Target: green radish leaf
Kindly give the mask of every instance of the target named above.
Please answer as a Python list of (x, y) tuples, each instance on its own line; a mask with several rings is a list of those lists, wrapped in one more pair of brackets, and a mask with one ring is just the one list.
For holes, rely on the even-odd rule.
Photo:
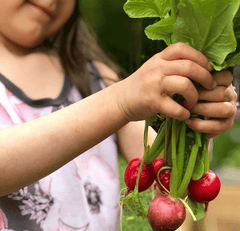
[(175, 21), (173, 18), (174, 17), (167, 17), (145, 28), (145, 33), (148, 38), (154, 40), (164, 40), (167, 45), (169, 45), (173, 42), (171, 42), (171, 37), (173, 33), (173, 28)]
[[(202, 219), (202, 217), (203, 219), (206, 213), (206, 207), (205, 203), (199, 203), (195, 201), (193, 201), (189, 196), (186, 201), (187, 206), (188, 205), (187, 209), (188, 209), (194, 221), (198, 221)], [(189, 209), (190, 207), (190, 211)]]
[(237, 32), (238, 34), (239, 35), (240, 31), (239, 33), (240, 23), (240, 7), (237, 12), (233, 21), (234, 23), (234, 30), (236, 38), (239, 38), (239, 36), (237, 36), (236, 35)]
[(124, 10), (130, 18), (137, 18), (154, 17), (160, 17), (160, 15), (157, 7), (154, 2), (156, 2), (153, 0), (128, 0), (124, 5)]
[(124, 204), (138, 217), (142, 219), (146, 219), (147, 217), (147, 215), (141, 203), (139, 196), (138, 190), (135, 188), (133, 192), (129, 193), (123, 200), (123, 204)]
[(154, 2), (158, 10), (160, 18), (164, 18), (167, 17), (170, 10), (170, 4), (169, 0), (154, 0)]
[(155, 17), (166, 18), (170, 10), (170, 7), (169, 0), (128, 0), (124, 5), (124, 10), (130, 18), (138, 18)]
[(236, 64), (240, 59), (240, 46), (239, 47), (238, 45), (240, 45), (240, 13), (240, 9), (239, 9), (235, 16), (234, 21), (234, 33), (237, 40), (237, 44), (237, 48), (236, 48), (235, 52), (232, 53), (228, 55), (226, 59), (227, 65), (227, 67), (232, 67), (236, 65)]
[(231, 58), (227, 59), (227, 60), (226, 63), (227, 61), (227, 66), (225, 67), (232, 67), (236, 65), (236, 64), (240, 59), (240, 50), (238, 53), (234, 54)]
[(179, 12), (174, 27), (172, 39), (173, 43), (179, 42), (183, 42), (188, 44), (201, 52), (209, 59), (216, 70), (220, 70), (226, 67), (225, 57), (236, 50), (236, 41), (233, 28), (233, 19), (239, 8), (240, 0), (207, 0), (182, 0), (178, 7)]
[(240, 17), (240, 8), (239, 8), (235, 16), (235, 18), (236, 18)]
[(240, 28), (240, 12), (239, 14), (240, 10), (236, 15), (234, 19), (234, 32), (236, 39), (239, 39), (240, 37), (240, 30), (239, 32)]

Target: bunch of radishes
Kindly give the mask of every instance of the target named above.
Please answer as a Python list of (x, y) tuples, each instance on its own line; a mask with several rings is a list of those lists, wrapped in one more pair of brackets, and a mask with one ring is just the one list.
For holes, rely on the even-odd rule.
[[(131, 209), (137, 216), (148, 219), (154, 230), (175, 230), (182, 224), (185, 218), (187, 208), (195, 221), (199, 220), (204, 217), (206, 208), (209, 202), (215, 198), (219, 193), (221, 184), (219, 179), (209, 168), (208, 140), (206, 134), (197, 132), (192, 130), (186, 126), (185, 122), (173, 119), (164, 115), (160, 115), (161, 125), (155, 140), (151, 147), (147, 146), (148, 126), (151, 126), (156, 119), (157, 115), (146, 120), (146, 125), (144, 135), (144, 154), (142, 159), (135, 159), (130, 162), (126, 169), (125, 176), (125, 181), (128, 188), (124, 198), (123, 203)], [(124, 6), (125, 11), (131, 18), (155, 18), (152, 25), (146, 26), (145, 33), (149, 39), (156, 40), (164, 40), (167, 46), (179, 42), (186, 43), (204, 54), (208, 59), (212, 65), (215, 71), (220, 71), (229, 67), (234, 67), (239, 60), (240, 51), (238, 46), (240, 39), (239, 33), (240, 23), (240, 0), (235, 1), (231, 0), (226, 1), (184, 0), (155, 1), (143, 0), (139, 1), (133, 0), (128, 0)], [(162, 194), (153, 199), (149, 207), (148, 214), (145, 213), (138, 195), (141, 191), (145, 190), (151, 186), (155, 179)], [(182, 97), (174, 94), (173, 99), (184, 106)], [(203, 119), (208, 119), (198, 115), (190, 115)], [(202, 20), (203, 14), (205, 21)]]
[[(188, 128), (184, 122), (165, 117), (165, 119), (151, 148), (147, 144), (148, 126), (151, 126), (153, 118), (146, 121), (146, 126), (144, 135), (145, 147), (144, 155), (142, 159), (138, 158), (132, 160), (128, 165), (124, 174), (124, 179), (127, 186), (127, 190), (123, 202), (134, 212), (144, 218), (144, 212), (137, 194), (148, 189), (156, 181), (158, 187), (162, 194), (155, 197), (152, 201), (150, 205), (146, 216), (153, 230), (174, 230), (180, 227), (184, 221), (186, 216), (186, 207), (196, 222), (204, 216), (198, 216), (198, 211), (192, 207), (195, 205), (205, 211), (208, 204), (211, 200), (215, 199), (219, 192), (221, 184), (218, 176), (209, 169), (208, 148), (208, 142), (205, 134), (198, 133)], [(163, 154), (162, 158), (158, 157)]]

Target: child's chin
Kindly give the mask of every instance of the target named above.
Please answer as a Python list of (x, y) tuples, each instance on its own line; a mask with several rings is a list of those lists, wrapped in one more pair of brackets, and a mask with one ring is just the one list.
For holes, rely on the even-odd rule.
[(39, 46), (43, 41), (43, 39), (39, 39), (25, 38), (26, 39), (22, 39), (15, 42), (17, 45), (23, 48), (29, 49), (33, 49)]

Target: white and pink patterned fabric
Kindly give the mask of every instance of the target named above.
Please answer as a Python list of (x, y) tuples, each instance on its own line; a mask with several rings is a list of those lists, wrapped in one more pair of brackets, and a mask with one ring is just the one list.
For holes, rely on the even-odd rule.
[[(118, 152), (114, 134), (97, 145), (76, 158), (61, 168), (41, 180), (8, 195), (0, 197), (0, 230), (25, 231), (112, 231), (117, 230), (116, 225), (118, 219), (118, 213), (119, 185), (117, 156)], [(0, 129), (2, 129), (29, 121), (44, 116), (69, 105), (82, 99), (77, 89), (69, 83), (66, 77), (62, 91), (58, 98), (54, 99), (47, 98), (38, 100), (33, 100), (26, 96), (21, 90), (2, 75), (0, 73)], [(104, 87), (102, 81), (98, 76), (97, 70), (93, 64), (89, 63), (92, 73), (92, 79), (96, 88)]]

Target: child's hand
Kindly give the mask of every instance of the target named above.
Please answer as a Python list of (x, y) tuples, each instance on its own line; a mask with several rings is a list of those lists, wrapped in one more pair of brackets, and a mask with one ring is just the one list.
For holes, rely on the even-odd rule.
[[(129, 121), (142, 120), (146, 119), (157, 113), (162, 113), (173, 118), (180, 120), (187, 120), (190, 116), (190, 109), (198, 102), (198, 91), (192, 82), (198, 82), (204, 87), (210, 90), (214, 89), (217, 84), (210, 72), (212, 68), (207, 58), (202, 53), (183, 43), (178, 43), (170, 46), (147, 61), (134, 73), (129, 77), (122, 81), (122, 87), (119, 99), (119, 104), (126, 117)], [(184, 97), (188, 104), (188, 109), (183, 107), (172, 99), (173, 94), (178, 94)]]
[(198, 90), (199, 94), (199, 102), (192, 108), (191, 112), (196, 114), (205, 116), (206, 117), (211, 117), (207, 120), (201, 120), (196, 118), (192, 118), (187, 121), (188, 126), (193, 129), (202, 132), (208, 133), (208, 138), (211, 138), (220, 134), (230, 129), (234, 122), (234, 120), (237, 110), (236, 103), (237, 99), (237, 95), (231, 83), (233, 79), (231, 72), (227, 71), (220, 71), (222, 72), (217, 72), (212, 75), (217, 82), (217, 88), (211, 91), (200, 87)]

